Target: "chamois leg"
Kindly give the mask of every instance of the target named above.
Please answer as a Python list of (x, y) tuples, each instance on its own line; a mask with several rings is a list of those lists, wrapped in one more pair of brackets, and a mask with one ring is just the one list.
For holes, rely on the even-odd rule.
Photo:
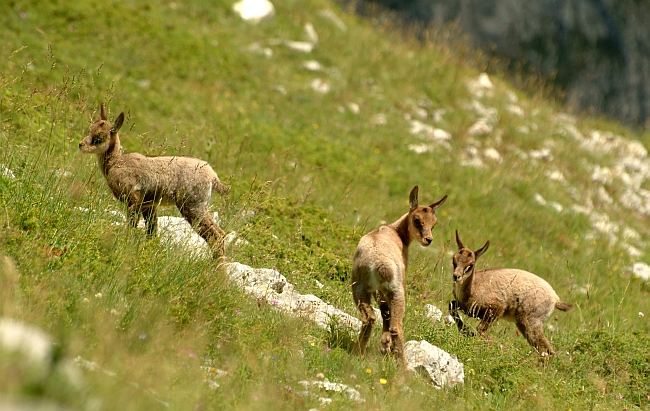
[(373, 326), (376, 320), (376, 317), (371, 305), (371, 294), (364, 290), (359, 290), (353, 286), (353, 296), (361, 315), (361, 319), (362, 323), (358, 341), (353, 350), (353, 353), (361, 355), (365, 355), (367, 344), (372, 332)]
[(503, 315), (504, 310), (500, 309), (487, 309), (484, 313), (480, 313), (481, 321), (479, 323), (477, 327), (477, 332), (483, 336), (487, 336), (487, 331), (491, 324)]
[(376, 297), (382, 316), (383, 328), (381, 339), (381, 352), (386, 355), (394, 349), (394, 342), (391, 335), (390, 328), (390, 322), (391, 314), (390, 305), (387, 298), (381, 293), (377, 292)]
[(149, 207), (142, 207), (141, 211), (144, 218), (146, 224), (147, 234), (148, 237), (155, 237), (157, 234), (157, 210), (155, 206)]
[(473, 336), (474, 332), (466, 325), (460, 316), (458, 312), (460, 308), (457, 300), (453, 300), (449, 302), (449, 313), (457, 326), (458, 330), (465, 335)]
[(215, 259), (225, 258), (225, 242), (224, 244), (225, 233), (217, 224), (207, 210), (203, 212), (198, 213), (191, 210), (187, 207), (182, 205), (178, 207), (182, 214), (200, 236), (205, 239), (211, 249)]
[(518, 329), (527, 340), (530, 345), (537, 350), (542, 357), (554, 354), (554, 350), (545, 336), (543, 330), (543, 322), (527, 319), (529, 318), (517, 318), (516, 324)]
[(138, 224), (141, 212), (141, 206), (136, 203), (129, 203), (128, 207), (127, 208), (127, 216), (128, 222), (131, 227), (136, 228)]
[(540, 356), (549, 356), (554, 354), (554, 351), (547, 338), (545, 337), (543, 329), (543, 322), (537, 321), (531, 321), (528, 330), (528, 334), (526, 337), (529, 343), (539, 352)]
[(390, 309), (389, 331), (390, 331), (392, 342), (393, 353), (401, 365), (405, 365), (404, 341), (403, 328), (402, 324), (405, 311), (405, 301), (404, 292), (400, 290), (400, 291), (392, 293), (387, 296), (389, 301)]

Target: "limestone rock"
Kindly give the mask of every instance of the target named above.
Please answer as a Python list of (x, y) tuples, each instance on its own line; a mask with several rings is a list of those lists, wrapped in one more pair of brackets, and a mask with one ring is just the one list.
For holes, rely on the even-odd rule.
[(256, 24), (266, 19), (273, 17), (275, 13), (275, 9), (272, 3), (267, 0), (241, 0), (232, 6), (233, 10), (244, 20), (252, 24)]
[(407, 368), (420, 374), (430, 379), (433, 385), (438, 388), (455, 386), (455, 384), (464, 383), (464, 368), (455, 355), (450, 354), (426, 341), (408, 341), (405, 345), (405, 353), (407, 364)]

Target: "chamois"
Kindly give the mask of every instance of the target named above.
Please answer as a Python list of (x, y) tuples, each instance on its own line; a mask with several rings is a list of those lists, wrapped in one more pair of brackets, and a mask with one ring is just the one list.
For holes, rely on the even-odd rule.
[(157, 232), (157, 206), (162, 205), (176, 205), (182, 215), (207, 242), (211, 248), (215, 258), (225, 258), (224, 232), (216, 223), (208, 210), (213, 190), (225, 195), (229, 190), (221, 181), (208, 163), (197, 158), (170, 156), (148, 157), (138, 153), (123, 154), (118, 133), (124, 121), (124, 112), (120, 113), (112, 124), (108, 121), (104, 104), (101, 102), (100, 119), (90, 126), (89, 133), (79, 144), (81, 153), (97, 155), (99, 167), (115, 197), (126, 204), (129, 223), (136, 227), (141, 214), (145, 219), (148, 236), (154, 236)]
[(450, 302), (450, 308), (460, 330), (464, 330), (465, 326), (457, 313), (458, 308), (470, 316), (481, 320), (477, 327), (479, 334), (484, 335), (491, 324), (501, 317), (514, 322), (531, 346), (537, 350), (542, 357), (554, 354), (554, 350), (544, 335), (543, 325), (555, 308), (565, 312), (572, 308), (572, 304), (560, 301), (559, 297), (547, 281), (532, 273), (518, 269), (503, 268), (475, 270), (476, 260), (489, 248), (489, 241), (480, 249), (473, 251), (463, 245), (456, 229), (456, 240), (459, 250), (453, 257), (453, 292), (455, 300)]
[(365, 235), (360, 240), (353, 259), (352, 282), (352, 292), (355, 303), (361, 314), (362, 326), (354, 352), (364, 356), (366, 348), (376, 317), (371, 305), (371, 295), (379, 305), (383, 321), (383, 331), (381, 339), (381, 352), (385, 354), (392, 352), (401, 364), (405, 363), (402, 322), (405, 310), (405, 283), (408, 260), (408, 246), (414, 240), (427, 247), (432, 241), (432, 230), (437, 222), (436, 209), (446, 201), (447, 195), (429, 206), (418, 206), (418, 186), (414, 186), (410, 194), (410, 211), (391, 224), (381, 226)]

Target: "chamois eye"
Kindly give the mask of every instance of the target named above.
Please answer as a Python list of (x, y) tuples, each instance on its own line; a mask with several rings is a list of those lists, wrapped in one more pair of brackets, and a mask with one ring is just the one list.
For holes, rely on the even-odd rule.
[(464, 271), (466, 273), (470, 271), (473, 267), (473, 264), (471, 264), (467, 266)]
[(414, 220), (414, 224), (416, 227), (420, 227), (421, 226), (421, 222), (419, 218), (416, 217)]

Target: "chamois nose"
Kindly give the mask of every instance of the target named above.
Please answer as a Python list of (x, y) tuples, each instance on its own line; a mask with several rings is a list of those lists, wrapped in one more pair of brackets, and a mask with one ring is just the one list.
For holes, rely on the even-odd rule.
[(84, 141), (80, 142), (78, 146), (79, 146), (80, 150), (83, 146), (83, 142)]
[(432, 242), (432, 238), (430, 237), (426, 237), (425, 236), (424, 241), (426, 244), (426, 245), (430, 245)]
[(454, 282), (458, 281), (460, 278), (461, 276), (462, 275), (455, 272), (453, 274), (453, 278)]

